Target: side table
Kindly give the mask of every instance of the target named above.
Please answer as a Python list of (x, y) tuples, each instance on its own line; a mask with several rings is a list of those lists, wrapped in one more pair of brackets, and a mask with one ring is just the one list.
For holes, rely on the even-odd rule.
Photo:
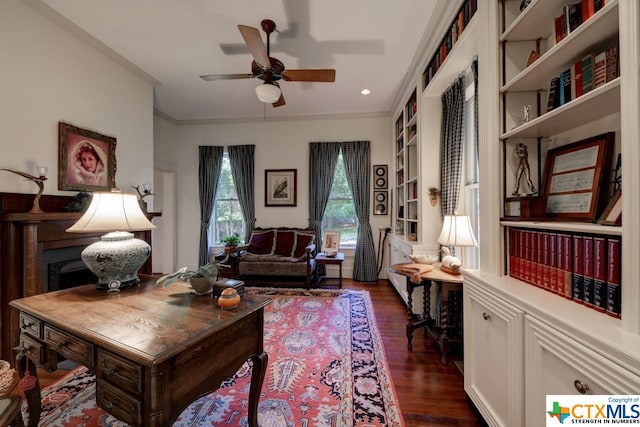
[[(408, 342), (408, 350), (412, 349), (413, 330), (424, 327), (427, 333), (435, 339), (439, 346), (442, 355), (441, 359), (443, 364), (448, 363), (449, 337), (449, 315), (448, 311), (449, 301), (449, 291), (455, 290), (462, 291), (463, 276), (446, 273), (439, 268), (439, 263), (435, 263), (434, 270), (421, 274), (419, 284), (411, 281), (411, 273), (402, 268), (404, 264), (395, 264), (391, 266), (391, 272), (406, 276), (407, 295), (407, 317), (406, 334)], [(413, 293), (415, 288), (423, 287), (423, 308), (422, 319), (418, 321), (413, 321)], [(440, 314), (439, 319), (432, 319), (431, 314), (431, 289), (432, 283), (436, 283), (440, 307)]]
[(315, 273), (316, 283), (319, 284), (321, 280), (320, 273), (320, 265), (339, 265), (339, 273), (338, 282), (339, 288), (342, 288), (342, 264), (344, 260), (344, 253), (339, 253), (334, 257), (330, 257), (323, 253), (318, 253), (315, 258), (316, 265), (315, 268)]

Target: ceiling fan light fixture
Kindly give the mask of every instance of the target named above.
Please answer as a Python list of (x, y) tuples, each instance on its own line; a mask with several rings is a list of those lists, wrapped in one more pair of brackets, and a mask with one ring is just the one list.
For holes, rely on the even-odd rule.
[(280, 98), (281, 92), (279, 87), (272, 83), (264, 83), (264, 84), (257, 86), (255, 90), (257, 96), (260, 101), (264, 103), (269, 103), (271, 104), (276, 102)]

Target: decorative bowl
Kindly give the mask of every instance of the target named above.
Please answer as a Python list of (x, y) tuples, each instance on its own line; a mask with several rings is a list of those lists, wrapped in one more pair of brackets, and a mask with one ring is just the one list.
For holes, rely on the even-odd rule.
[(197, 295), (203, 295), (211, 292), (216, 279), (211, 277), (193, 277), (188, 280), (193, 291)]

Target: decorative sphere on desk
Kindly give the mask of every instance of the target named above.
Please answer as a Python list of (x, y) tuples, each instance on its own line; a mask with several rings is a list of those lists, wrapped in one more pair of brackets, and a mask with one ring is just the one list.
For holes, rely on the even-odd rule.
[(235, 289), (231, 288), (227, 288), (223, 290), (218, 298), (218, 304), (221, 308), (226, 309), (233, 309), (237, 307), (240, 301), (240, 296)]

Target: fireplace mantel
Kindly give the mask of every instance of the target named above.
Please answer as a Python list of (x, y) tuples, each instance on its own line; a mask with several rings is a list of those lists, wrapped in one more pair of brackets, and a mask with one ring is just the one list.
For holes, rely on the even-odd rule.
[[(65, 230), (75, 223), (83, 214), (72, 212), (63, 212), (62, 207), (71, 201), (71, 197), (63, 196), (43, 196), (40, 203), (45, 213), (28, 213), (32, 202), (33, 195), (7, 193), (0, 193), (0, 304), (1, 309), (0, 324), (1, 337), (0, 344), (0, 359), (13, 361), (12, 348), (18, 345), (19, 330), (18, 313), (14, 310), (9, 310), (8, 304), (10, 300), (42, 293), (43, 271), (43, 253), (48, 250), (88, 245), (98, 240), (103, 233), (90, 234), (67, 233)], [(150, 232), (136, 233), (137, 237), (145, 240), (150, 243)], [(150, 273), (151, 260), (149, 259), (141, 271), (143, 273)]]

